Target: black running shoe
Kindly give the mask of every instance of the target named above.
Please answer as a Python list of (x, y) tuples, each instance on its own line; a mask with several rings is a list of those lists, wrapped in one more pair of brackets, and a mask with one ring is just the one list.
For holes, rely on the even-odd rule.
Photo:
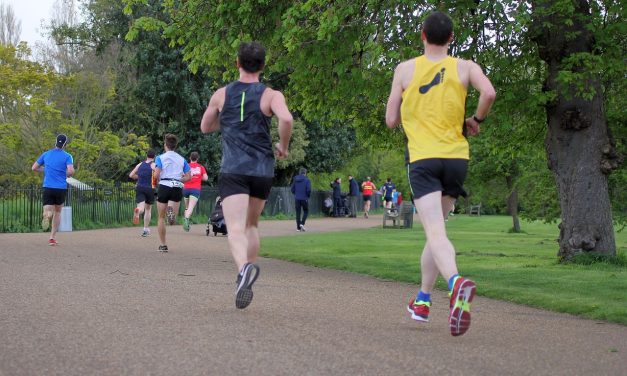
[(168, 248), (167, 245), (160, 245), (158, 249), (159, 252), (167, 253), (168, 252)]
[(254, 282), (255, 282), (259, 275), (259, 268), (257, 265), (250, 263), (246, 263), (243, 268), (243, 272), (242, 275), (238, 275), (237, 283), (236, 300), (236, 307), (239, 309), (243, 309), (247, 307), (252, 302), (253, 296), (252, 286)]

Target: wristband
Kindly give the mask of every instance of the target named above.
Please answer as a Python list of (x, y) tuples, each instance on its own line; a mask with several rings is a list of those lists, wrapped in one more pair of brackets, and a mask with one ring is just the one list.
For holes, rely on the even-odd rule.
[(485, 121), (485, 118), (483, 119), (478, 118), (476, 115), (476, 114), (471, 117), (478, 123), (481, 123)]

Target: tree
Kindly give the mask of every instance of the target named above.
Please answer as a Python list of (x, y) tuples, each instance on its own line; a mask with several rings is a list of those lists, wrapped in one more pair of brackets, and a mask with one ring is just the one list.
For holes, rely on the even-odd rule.
[(128, 173), (129, 167), (148, 147), (145, 137), (139, 137), (129, 132), (121, 137), (109, 131), (94, 129), (88, 134), (77, 121), (73, 123), (63, 118), (63, 113), (57, 107), (53, 99), (58, 98), (59, 88), (66, 88), (73, 84), (73, 76), (60, 75), (47, 66), (30, 60), (30, 51), (24, 43), (17, 47), (0, 45), (0, 152), (3, 156), (3, 162), (0, 166), (0, 182), (32, 182), (38, 179), (29, 168), (40, 153), (52, 147), (57, 133), (65, 133), (69, 138), (67, 150), (75, 156), (76, 178), (93, 180), (97, 179), (108, 180)]
[(547, 74), (544, 84), (551, 97), (546, 104), (548, 127), (546, 146), (550, 169), (554, 173), (560, 197), (561, 216), (559, 244), (560, 248), (558, 256), (562, 259), (569, 259), (581, 252), (592, 252), (612, 256), (616, 254), (616, 248), (608, 186), (608, 175), (620, 165), (622, 157), (618, 153), (606, 122), (600, 76), (594, 66), (603, 62), (598, 54), (591, 18), (592, 10), (589, 1), (577, 0), (572, 1), (535, 1), (533, 5), (533, 22), (531, 33), (539, 48), (540, 56), (547, 64)]
[(0, 44), (4, 45), (8, 45), (17, 46), (20, 41), (21, 33), (21, 21), (17, 20), (12, 6), (8, 4), (0, 3)]

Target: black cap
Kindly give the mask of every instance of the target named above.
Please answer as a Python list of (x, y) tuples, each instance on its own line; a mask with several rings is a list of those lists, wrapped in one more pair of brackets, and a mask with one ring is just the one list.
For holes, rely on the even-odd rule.
[(67, 136), (63, 134), (59, 134), (56, 138), (56, 147), (58, 148), (62, 148), (66, 145), (67, 141)]

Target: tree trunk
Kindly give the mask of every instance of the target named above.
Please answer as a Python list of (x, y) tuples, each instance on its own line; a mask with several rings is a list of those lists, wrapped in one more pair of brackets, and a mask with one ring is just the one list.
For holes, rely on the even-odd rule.
[[(555, 1), (535, 1), (533, 11), (534, 23), (532, 27), (536, 33), (533, 37), (539, 47), (540, 57), (547, 63), (548, 75), (545, 81), (545, 90), (555, 94), (554, 99), (546, 105), (548, 125), (548, 132), (545, 144), (549, 166), (555, 177), (560, 199), (561, 216), (558, 257), (565, 261), (582, 252), (593, 252), (610, 256), (616, 256), (616, 248), (608, 186), (608, 174), (620, 164), (606, 121), (599, 77), (587, 71), (584, 65), (566, 61), (575, 54), (593, 53), (594, 39), (588, 27), (590, 8), (587, 1), (575, 0), (571, 14), (565, 14), (563, 2), (559, 11)], [(575, 79), (567, 83), (559, 79), (560, 71), (570, 73)]]
[(514, 180), (512, 176), (508, 175), (506, 179), (507, 186), (510, 193), (507, 200), (508, 213), (512, 216), (513, 224), (512, 232), (516, 233), (520, 233), (521, 231), (519, 218), (518, 213), (518, 199), (517, 188), (514, 187)]

